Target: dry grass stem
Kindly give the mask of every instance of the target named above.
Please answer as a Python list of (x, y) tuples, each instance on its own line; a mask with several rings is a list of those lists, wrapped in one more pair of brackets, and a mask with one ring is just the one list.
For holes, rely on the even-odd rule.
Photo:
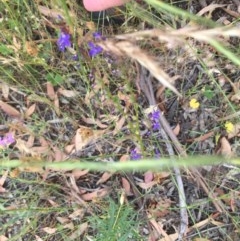
[(139, 62), (141, 66), (145, 67), (162, 85), (170, 89), (171, 90), (180, 97), (181, 97), (181, 95), (178, 91), (172, 84), (172, 80), (167, 73), (163, 71), (159, 65), (159, 63), (151, 56), (143, 50), (136, 45), (128, 41), (121, 41), (116, 43), (110, 40), (108, 40), (101, 44), (101, 45), (106, 51), (110, 51), (118, 55), (126, 55), (132, 59), (137, 61)]

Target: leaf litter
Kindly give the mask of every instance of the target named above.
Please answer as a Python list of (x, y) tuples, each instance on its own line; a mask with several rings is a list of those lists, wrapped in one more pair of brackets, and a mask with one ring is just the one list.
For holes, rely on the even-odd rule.
[[(11, 177), (16, 179), (29, 177), (41, 180), (45, 174), (44, 181), (61, 185), (58, 199), (52, 192), (54, 201), (51, 201), (53, 207), (63, 207), (63, 196), (68, 207), (63, 216), (48, 221), (45, 227), (40, 225), (40, 229), (52, 237), (57, 237), (57, 221), (67, 226), (63, 226), (70, 230), (70, 240), (76, 240), (80, 237), (90, 239), (95, 235), (89, 232), (88, 213), (93, 213), (92, 205), (101, 208), (101, 203), (107, 195), (116, 200), (118, 196), (118, 189), (124, 189), (126, 196), (123, 202), (128, 203), (137, 197), (136, 188), (145, 201), (133, 207), (137, 210), (144, 209), (148, 215), (148, 235), (143, 236), (145, 240), (176, 240), (178, 236), (179, 216), (176, 206), (178, 202), (177, 185), (170, 179), (174, 175), (170, 172), (154, 173), (150, 171), (144, 173), (132, 173), (133, 180), (123, 173), (93, 173), (86, 170), (69, 170), (59, 173), (53, 170), (44, 170), (36, 164), (44, 160), (61, 162), (72, 157), (83, 160), (110, 162), (115, 161), (129, 161), (131, 150), (138, 150), (140, 157), (160, 158), (166, 155), (166, 147), (159, 139), (160, 133), (151, 129), (151, 124), (142, 110), (148, 108), (146, 99), (133, 84), (137, 82), (136, 69), (132, 63), (137, 62), (148, 70), (148, 74), (152, 79), (154, 93), (163, 86), (164, 91), (158, 92), (157, 98), (162, 100), (162, 107), (168, 120), (182, 144), (186, 144), (188, 153), (201, 154), (219, 154), (229, 156), (235, 156), (233, 145), (239, 135), (238, 124), (233, 123), (234, 129), (230, 133), (226, 133), (220, 121), (215, 121), (226, 116), (226, 104), (228, 100), (238, 105), (237, 83), (223, 82), (223, 88), (228, 96), (222, 102), (224, 94), (212, 85), (213, 80), (221, 83), (223, 74), (234, 80), (239, 73), (231, 63), (220, 65), (217, 54), (208, 44), (213, 36), (223, 43), (229, 46), (231, 37), (239, 36), (239, 30), (225, 31), (221, 28), (217, 29), (185, 28), (178, 30), (171, 29), (167, 31), (144, 30), (132, 34), (120, 35), (99, 43), (105, 50), (112, 51), (111, 56), (100, 53), (102, 57), (89, 63), (89, 83), (77, 76), (76, 65), (70, 63), (67, 70), (64, 66), (68, 59), (71, 46), (67, 46), (61, 56), (54, 56), (57, 67), (65, 70), (66, 81), (56, 86), (56, 82), (43, 81), (44, 87), (31, 94), (24, 88), (17, 92), (10, 85), (2, 84), (0, 105), (3, 124), (1, 136), (13, 130), (15, 141), (6, 150), (9, 160), (18, 158), (23, 163), (31, 163), (31, 167), (24, 168), (2, 173), (0, 186), (5, 194), (12, 193), (8, 200), (14, 201), (14, 191), (11, 185)], [(184, 172), (184, 181), (189, 209), (192, 215), (186, 235), (186, 240), (202, 240), (197, 236), (200, 232), (205, 240), (221, 236), (224, 240), (224, 235), (215, 228), (226, 225), (224, 214), (217, 213), (210, 201), (198, 203), (208, 196), (195, 185), (188, 172)], [(205, 15), (217, 21), (222, 13), (219, 9), (223, 9), (230, 22), (240, 15), (227, 7), (223, 0), (223, 4), (195, 5), (202, 8), (198, 15)], [(56, 21), (65, 21), (64, 12), (39, 5), (39, 11), (53, 28), (60, 30)], [(223, 174), (230, 170), (223, 169), (212, 178), (211, 173), (204, 170), (212, 190), (222, 182)], [(25, 43), (26, 53), (36, 59), (42, 51), (31, 41)], [(193, 53), (196, 48), (201, 48), (203, 54), (198, 55), (207, 65), (203, 67)], [(224, 195), (233, 195), (234, 179), (231, 186), (223, 185)], [(234, 205), (224, 198), (226, 209), (239, 210), (239, 203)], [(228, 228), (229, 235), (234, 239), (237, 230), (233, 223)], [(150, 47), (158, 45), (156, 37), (163, 47), (153, 54)], [(22, 44), (15, 38), (15, 49), (19, 52)], [(197, 108), (190, 109), (188, 105), (191, 100), (195, 100), (194, 105), (199, 104)], [(23, 66), (18, 55), (15, 60), (22, 70)], [(36, 240), (46, 237), (40, 232), (35, 235)], [(149, 39), (145, 46), (139, 44), (145, 37)], [(183, 99), (167, 93), (168, 88)], [(208, 96), (202, 87), (209, 85)], [(69, 14), (76, 17), (76, 12), (72, 9)], [(84, 40), (80, 40), (80, 47), (84, 49)], [(75, 222), (80, 218), (87, 218), (81, 223)], [(27, 188), (27, 184), (19, 184), (21, 188)], [(217, 38), (221, 29), (223, 38)], [(208, 71), (215, 75), (207, 74), (206, 67), (209, 67)], [(205, 231), (211, 230), (208, 238)], [(68, 77), (68, 71), (72, 71), (72, 76)], [(34, 190), (34, 182), (29, 185)], [(68, 33), (73, 34), (71, 26)], [(91, 61), (88, 55), (85, 61)], [(219, 134), (219, 140), (213, 139)], [(82, 55), (87, 55), (86, 48)], [(22, 204), (16, 203), (20, 209)], [(130, 83), (124, 82), (125, 77)], [(185, 53), (179, 56), (177, 52)], [(73, 203), (79, 206), (75, 209)], [(201, 39), (206, 43), (200, 44)], [(122, 72), (119, 78), (118, 71)], [(95, 67), (94, 61), (99, 67)], [(0, 236), (4, 240), (6, 236)]]

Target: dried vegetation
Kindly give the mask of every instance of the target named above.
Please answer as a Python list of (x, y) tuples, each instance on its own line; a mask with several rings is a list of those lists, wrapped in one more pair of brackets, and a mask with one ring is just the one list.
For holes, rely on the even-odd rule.
[[(144, 172), (128, 171), (92, 171), (90, 166), (100, 163), (108, 164), (119, 162), (123, 165), (133, 160), (138, 167), (138, 159), (155, 160), (157, 167), (166, 156), (171, 163), (178, 163), (178, 157), (185, 158), (198, 155), (221, 156), (239, 161), (239, 106), (240, 60), (239, 56), (240, 22), (240, 4), (239, 0), (227, 1), (179, 1), (170, 4), (160, 1), (131, 2), (126, 8), (106, 11), (107, 17), (94, 22), (78, 1), (26, 1), (21, 5), (16, 1), (3, 1), (0, 14), (2, 30), (0, 34), (0, 154), (2, 166), (0, 170), (0, 241), (11, 240), (112, 240), (141, 240), (162, 241), (185, 240), (205, 241), (210, 240), (240, 240), (240, 212), (239, 167), (226, 162), (214, 165), (186, 168), (188, 163), (181, 169), (177, 166), (159, 171), (149, 170)], [(86, 168), (71, 168), (71, 163), (82, 163)], [(48, 168), (46, 163), (55, 165)], [(65, 163), (64, 168), (56, 168)]]

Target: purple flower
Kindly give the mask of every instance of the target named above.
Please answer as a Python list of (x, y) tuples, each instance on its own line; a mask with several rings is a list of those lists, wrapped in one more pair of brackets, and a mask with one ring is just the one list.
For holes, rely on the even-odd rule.
[(60, 35), (57, 42), (58, 47), (61, 52), (65, 51), (66, 46), (67, 47), (71, 47), (71, 38), (70, 34), (65, 33), (61, 31)]
[(153, 121), (152, 123), (152, 127), (153, 131), (157, 131), (160, 130), (161, 127), (159, 122), (157, 121)]
[(76, 54), (72, 56), (72, 58), (74, 61), (78, 61), (79, 60), (79, 56)]
[(94, 32), (93, 35), (94, 39), (97, 40), (106, 40), (106, 37), (104, 36), (102, 36), (102, 34), (98, 32)]
[(58, 21), (59, 20), (63, 20), (63, 18), (59, 13), (57, 16)]
[(0, 136), (0, 148), (3, 148), (15, 142), (15, 141), (14, 137), (12, 133), (7, 133), (2, 139)]
[(155, 156), (154, 154), (155, 158), (160, 158), (161, 154), (160, 150), (157, 148), (154, 150), (155, 154)]
[(160, 125), (159, 118), (160, 120), (160, 112), (159, 110), (155, 110), (148, 115), (148, 116), (152, 123), (152, 127), (153, 131), (155, 131), (160, 130), (161, 126)]
[(92, 57), (94, 57), (99, 54), (104, 50), (99, 46), (90, 41), (89, 43), (88, 41), (88, 45), (90, 49), (89, 51), (89, 55)]
[(130, 156), (131, 160), (138, 160), (142, 158), (141, 154), (139, 153), (138, 152), (136, 148), (135, 147), (132, 151), (131, 149)]
[(97, 32), (94, 32), (93, 35), (94, 38), (98, 40), (101, 40), (102, 38), (102, 37), (101, 33)]

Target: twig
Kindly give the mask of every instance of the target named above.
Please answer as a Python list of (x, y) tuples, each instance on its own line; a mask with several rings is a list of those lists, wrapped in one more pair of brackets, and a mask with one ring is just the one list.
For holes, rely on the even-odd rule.
[[(183, 239), (183, 236), (186, 234), (188, 226), (188, 216), (186, 206), (186, 200), (183, 183), (181, 175), (179, 168), (175, 167), (173, 167), (176, 176), (176, 180), (178, 185), (179, 203), (180, 211), (180, 220), (181, 218), (180, 229), (178, 239), (179, 241)], [(146, 69), (142, 68), (142, 70), (143, 74), (141, 75), (140, 82), (140, 86), (142, 90), (146, 96), (148, 100), (150, 105), (156, 106), (156, 102), (154, 96), (151, 78), (151, 74), (147, 79), (146, 77), (147, 73)], [(174, 151), (172, 145), (171, 145), (167, 134), (166, 133), (164, 128), (160, 128), (162, 138), (164, 139), (166, 144), (169, 155), (174, 163), (176, 160), (174, 157)], [(163, 122), (161, 119), (164, 118), (163, 115), (160, 115), (160, 118), (161, 123)], [(178, 145), (177, 141), (174, 145)]]

